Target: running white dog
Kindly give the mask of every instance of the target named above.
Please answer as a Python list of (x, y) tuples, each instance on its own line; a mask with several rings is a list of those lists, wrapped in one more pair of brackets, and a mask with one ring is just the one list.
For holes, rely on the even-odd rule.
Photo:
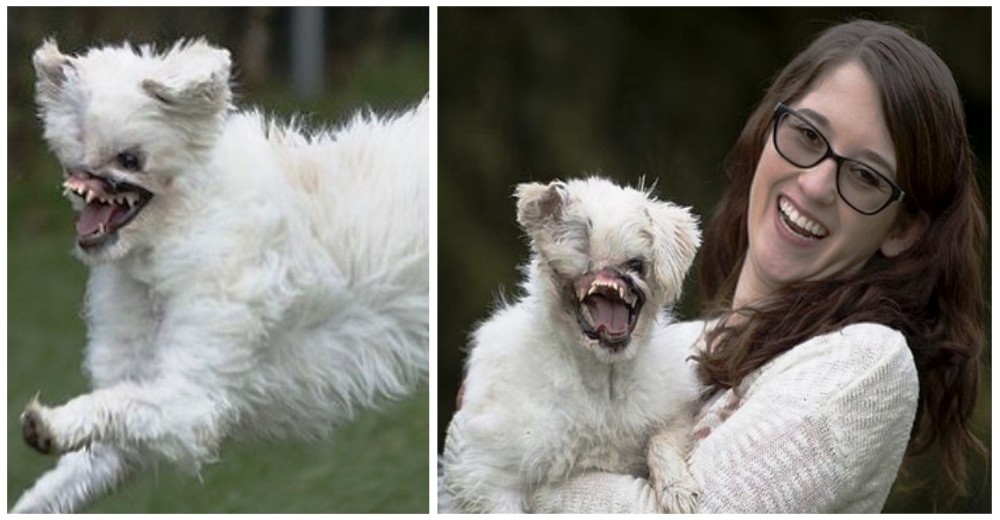
[(601, 178), (548, 184), (522, 184), (517, 188), (518, 220), (531, 239), (533, 253), (520, 300), (496, 312), (473, 336), (461, 407), (449, 427), (442, 463), (444, 498), (459, 512), (523, 512), (529, 495), (540, 485), (555, 483), (587, 469), (646, 476), (648, 457), (655, 461), (651, 482), (662, 507), (669, 512), (690, 512), (696, 504), (697, 487), (687, 470), (686, 457), (698, 386), (684, 350), (666, 348), (662, 333), (669, 320), (668, 307), (679, 297), (684, 279), (701, 239), (696, 220), (686, 208), (651, 199), (645, 191), (619, 187)]
[(77, 56), (65, 56), (48, 40), (34, 54), (37, 96), (46, 141), (62, 164), (65, 193), (77, 213), (75, 254), (91, 268), (86, 297), (88, 336), (85, 367), (96, 390), (54, 408), (31, 402), (22, 416), (23, 434), (31, 447), (63, 456), (13, 507), (18, 512), (75, 511), (154, 460), (165, 459), (193, 472), (214, 458), (226, 436), (319, 438), (360, 411), (406, 394), (426, 380), (428, 365), (428, 108), (426, 100), (413, 110), (388, 119), (360, 115), (338, 130), (305, 136), (299, 130), (270, 123), (257, 112), (235, 112), (231, 106), (229, 52), (198, 40), (178, 43), (165, 53), (127, 45), (94, 49)]

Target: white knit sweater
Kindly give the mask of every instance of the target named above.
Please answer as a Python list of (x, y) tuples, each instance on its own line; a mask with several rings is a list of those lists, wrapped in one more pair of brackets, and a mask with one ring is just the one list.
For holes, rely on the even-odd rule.
[[(690, 458), (690, 470), (701, 487), (700, 512), (727, 513), (830, 513), (834, 512), (873, 513), (881, 511), (903, 458), (914, 419), (918, 397), (918, 382), (915, 367), (904, 337), (894, 330), (878, 324), (861, 323), (806, 341), (757, 370), (740, 385), (740, 397), (731, 390), (718, 393), (703, 406), (693, 433), (696, 439)], [(541, 489), (532, 498), (532, 511), (542, 513), (573, 512), (590, 513), (660, 512), (647, 481), (627, 475), (587, 473), (562, 484)], [(698, 349), (705, 322), (697, 321), (674, 325), (674, 339)]]

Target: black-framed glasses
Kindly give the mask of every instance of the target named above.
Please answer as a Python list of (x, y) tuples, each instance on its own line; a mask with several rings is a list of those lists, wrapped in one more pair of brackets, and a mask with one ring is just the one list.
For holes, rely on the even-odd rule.
[(812, 168), (828, 158), (833, 158), (837, 165), (836, 185), (839, 196), (851, 207), (862, 214), (871, 215), (877, 214), (894, 202), (902, 199), (905, 193), (887, 177), (871, 167), (859, 161), (846, 158), (835, 153), (825, 136), (795, 110), (782, 103), (777, 103), (774, 116), (773, 143), (778, 153), (791, 164), (801, 168)]

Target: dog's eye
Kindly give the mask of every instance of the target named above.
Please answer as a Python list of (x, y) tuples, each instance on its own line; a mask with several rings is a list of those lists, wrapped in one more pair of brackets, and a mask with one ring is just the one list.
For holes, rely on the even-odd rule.
[(637, 273), (642, 273), (645, 266), (644, 262), (640, 259), (633, 259), (627, 262), (626, 266), (629, 271), (633, 271)]
[(116, 157), (116, 161), (120, 167), (126, 170), (135, 172), (141, 170), (141, 165), (139, 157), (134, 152), (121, 152)]

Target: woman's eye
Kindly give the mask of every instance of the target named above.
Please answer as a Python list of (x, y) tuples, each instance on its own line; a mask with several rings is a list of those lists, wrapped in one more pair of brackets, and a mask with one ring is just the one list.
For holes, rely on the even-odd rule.
[(873, 172), (867, 169), (860, 167), (856, 167), (852, 169), (852, 171), (855, 177), (864, 185), (876, 188), (881, 188), (882, 182), (881, 178)]
[(816, 146), (821, 146), (822, 142), (822, 138), (820, 136), (816, 131), (809, 127), (805, 126), (799, 128), (799, 132), (802, 139), (807, 143)]
[(135, 172), (141, 169), (140, 161), (137, 155), (131, 152), (121, 152), (116, 157), (116, 161), (120, 167), (126, 170)]
[(788, 116), (786, 120), (789, 129), (802, 146), (806, 146), (816, 148), (821, 148), (825, 144), (824, 139), (812, 126), (801, 120), (793, 116)]
[(877, 177), (869, 171), (861, 169), (856, 174), (867, 184), (873, 186), (877, 186), (879, 183)]

